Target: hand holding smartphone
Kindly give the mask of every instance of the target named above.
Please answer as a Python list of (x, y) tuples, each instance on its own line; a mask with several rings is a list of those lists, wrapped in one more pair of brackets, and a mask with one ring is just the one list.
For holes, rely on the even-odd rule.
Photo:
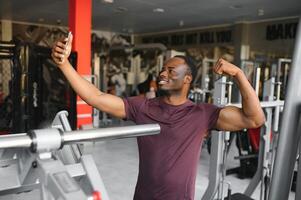
[[(70, 30), (68, 33), (67, 39), (65, 45), (64, 51), (64, 55), (68, 55), (69, 48), (68, 50), (68, 48), (71, 41), (71, 38), (72, 34)], [(63, 62), (63, 58), (61, 58), (60, 61)]]

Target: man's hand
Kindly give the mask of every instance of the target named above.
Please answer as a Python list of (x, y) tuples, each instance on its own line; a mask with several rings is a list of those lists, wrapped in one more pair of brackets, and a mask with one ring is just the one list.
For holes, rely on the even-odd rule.
[(52, 53), (51, 55), (54, 61), (60, 68), (64, 66), (65, 64), (69, 62), (68, 59), (69, 56), (71, 52), (72, 40), (73, 40), (73, 36), (70, 32), (70, 36), (56, 42), (53, 47), (52, 49)]
[(234, 77), (241, 71), (241, 69), (234, 65), (221, 58), (220, 58), (215, 65), (213, 69), (215, 73), (219, 74), (220, 75), (226, 75)]

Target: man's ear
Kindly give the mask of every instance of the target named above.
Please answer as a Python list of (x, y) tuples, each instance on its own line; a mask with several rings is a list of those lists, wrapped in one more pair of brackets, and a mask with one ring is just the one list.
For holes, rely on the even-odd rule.
[(188, 76), (188, 74), (186, 75), (185, 76), (184, 82), (188, 84), (191, 84), (192, 82), (192, 75), (189, 74)]

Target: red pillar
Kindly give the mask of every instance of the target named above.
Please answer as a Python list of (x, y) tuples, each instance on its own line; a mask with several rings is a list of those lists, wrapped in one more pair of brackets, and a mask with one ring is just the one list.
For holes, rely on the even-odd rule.
[[(73, 36), (73, 41), (72, 50), (77, 52), (77, 70), (80, 75), (85, 76), (91, 76), (91, 36), (92, 0), (69, 0), (69, 28), (71, 32), (72, 30)], [(77, 99), (77, 126), (88, 124), (92, 124), (92, 107), (83, 102), (78, 96)]]

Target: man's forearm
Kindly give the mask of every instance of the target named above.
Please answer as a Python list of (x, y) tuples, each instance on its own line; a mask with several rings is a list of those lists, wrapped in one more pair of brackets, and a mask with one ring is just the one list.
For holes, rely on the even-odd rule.
[(242, 110), (244, 114), (246, 117), (254, 119), (256, 121), (262, 121), (263, 117), (264, 119), (264, 114), (260, 105), (259, 99), (258, 98), (253, 88), (250, 84), (248, 80), (244, 74), (242, 70), (239, 70), (235, 76), (236, 84), (237, 82), (242, 98)]
[(78, 95), (85, 101), (89, 104), (93, 106), (93, 100), (96, 95), (98, 95), (102, 94), (102, 92), (98, 90), (95, 86), (85, 79), (79, 75), (71, 65), (68, 61), (64, 65), (59, 67), (67, 79), (71, 86)]

